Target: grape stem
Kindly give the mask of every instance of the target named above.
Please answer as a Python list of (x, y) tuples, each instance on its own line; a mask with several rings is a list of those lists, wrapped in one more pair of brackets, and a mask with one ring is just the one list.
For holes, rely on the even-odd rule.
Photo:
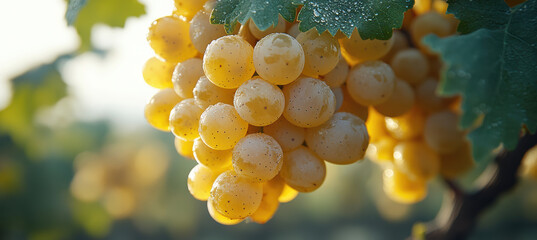
[(435, 219), (425, 224), (426, 230), (424, 234), (420, 236), (413, 236), (408, 239), (436, 239), (441, 240), (462, 239), (466, 239), (475, 227), (479, 217), (484, 211), (490, 207), (505, 193), (514, 188), (518, 181), (518, 170), (524, 155), (529, 149), (537, 144), (537, 134), (527, 134), (520, 139), (516, 148), (511, 151), (503, 151), (498, 154), (476, 181), (477, 190), (472, 192), (465, 192), (453, 181), (445, 179), (444, 181), (448, 188), (449, 192), (443, 202), (442, 206)]

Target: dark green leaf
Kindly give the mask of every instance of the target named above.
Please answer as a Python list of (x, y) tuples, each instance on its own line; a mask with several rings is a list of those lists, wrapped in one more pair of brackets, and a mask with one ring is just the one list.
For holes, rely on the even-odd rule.
[(90, 0), (80, 12), (74, 24), (75, 27), (81, 39), (80, 51), (86, 51), (91, 49), (91, 31), (94, 25), (99, 23), (114, 27), (123, 27), (128, 17), (132, 16), (137, 17), (145, 13), (145, 6), (136, 0)]
[(493, 30), (503, 28), (509, 19), (510, 9), (504, 0), (448, 0), (448, 8), (447, 12), (454, 14), (457, 18), (461, 20), (457, 30), (464, 34), (475, 31), (481, 28), (485, 28)]
[(76, 19), (80, 11), (86, 4), (87, 0), (69, 0), (69, 1), (65, 17), (68, 23), (68, 25), (72, 25)]
[(346, 36), (350, 37), (355, 27), (363, 39), (381, 39), (385, 40), (390, 38), (392, 34), (392, 29), (401, 27), (404, 13), (413, 6), (415, 0), (292, 0), (296, 4), (302, 4), (304, 5), (299, 14), (298, 19), (300, 22), (299, 30), (304, 32), (315, 27), (320, 32), (327, 31), (334, 36), (340, 29)]
[(295, 6), (288, 0), (273, 0), (269, 1), (265, 0), (219, 0), (216, 5), (212, 13), (211, 19), (211, 23), (216, 24), (224, 24), (227, 33), (231, 33), (234, 31), (237, 21), (244, 25), (251, 18), (260, 30), (265, 30), (272, 26), (276, 26), (278, 22), (278, 15), (280, 15), (289, 22), (293, 22), (295, 19), (297, 5)]
[[(502, 28), (492, 29), (480, 29), (469, 34), (441, 39), (435, 36), (427, 36), (424, 42), (441, 55), (447, 67), (443, 74), (440, 89), (443, 94), (451, 95), (460, 93), (463, 97), (462, 107), (463, 113), (460, 124), (465, 129), (471, 128), (482, 119), (482, 123), (468, 135), (473, 144), (474, 156), (478, 161), (489, 156), (493, 149), (503, 143), (507, 149), (513, 149), (517, 144), (521, 128), (524, 124), (531, 132), (535, 132), (537, 128), (537, 7), (536, 0), (531, 0), (514, 8)], [(476, 6), (484, 10), (495, 8), (482, 1), (482, 5)]]

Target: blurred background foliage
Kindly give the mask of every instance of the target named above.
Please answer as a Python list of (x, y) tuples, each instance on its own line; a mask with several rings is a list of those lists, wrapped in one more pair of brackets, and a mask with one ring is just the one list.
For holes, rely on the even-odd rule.
[[(123, 27), (127, 18), (144, 15), (144, 6), (136, 0), (89, 0), (71, 2), (75, 8), (80, 5), (78, 19), (71, 21), (81, 39), (80, 46), (75, 52), (58, 56), (53, 62), (32, 68), (10, 80), (12, 96), (8, 105), (0, 111), (0, 239), (30, 239), (34, 240), (67, 239), (291, 239), (402, 239), (410, 235), (414, 223), (432, 220), (439, 209), (446, 190), (439, 180), (430, 184), (428, 197), (424, 201), (414, 205), (402, 205), (389, 200), (382, 191), (381, 170), (367, 160), (348, 166), (328, 165), (328, 174), (324, 185), (314, 193), (300, 194), (294, 201), (281, 205), (273, 219), (264, 225), (246, 222), (235, 226), (223, 226), (213, 221), (207, 212), (206, 204), (191, 197), (186, 186), (187, 176), (195, 161), (181, 157), (175, 151), (172, 134), (160, 132), (144, 126), (131, 131), (117, 131), (108, 120), (88, 121), (74, 117), (73, 110), (81, 108), (68, 99), (74, 96), (68, 92), (61, 67), (87, 51), (100, 51), (91, 45), (91, 30), (95, 24), (104, 24), (113, 27)], [(472, 239), (537, 239), (537, 183), (524, 181), (483, 216)], [(484, 166), (479, 167), (459, 181), (469, 190)]]

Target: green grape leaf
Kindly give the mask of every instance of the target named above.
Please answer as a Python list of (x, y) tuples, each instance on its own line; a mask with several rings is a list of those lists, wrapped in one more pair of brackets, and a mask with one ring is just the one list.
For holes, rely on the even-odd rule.
[(145, 6), (137, 0), (90, 0), (80, 11), (76, 19), (73, 24), (81, 40), (80, 51), (82, 52), (90, 50), (92, 49), (91, 40), (91, 31), (94, 25), (99, 24), (104, 24), (113, 27), (124, 27), (126, 21), (130, 16), (139, 17), (145, 13)]
[[(460, 123), (462, 128), (471, 130), (468, 136), (473, 144), (473, 153), (476, 160), (481, 160), (490, 156), (493, 149), (503, 144), (506, 149), (510, 150), (516, 147), (520, 133), (521, 127), (525, 126), (532, 134), (537, 128), (537, 0), (530, 0), (513, 8), (503, 26), (490, 29), (483, 28), (465, 35), (448, 37), (441, 39), (432, 35), (425, 37), (424, 43), (431, 47), (433, 51), (440, 53), (445, 65), (440, 86), (440, 93), (447, 95), (462, 94), (462, 113)], [(483, 2), (480, 6), (475, 6), (485, 11), (496, 7)], [(469, 20), (461, 17), (461, 22)]]
[(53, 105), (67, 94), (67, 87), (58, 69), (59, 65), (67, 58), (72, 57), (69, 55), (58, 57), (54, 62), (36, 67), (21, 75), (16, 77), (12, 80), (13, 92), (12, 98), (8, 106), (0, 111), (0, 133), (7, 133), (12, 136), (15, 141), (19, 142), (23, 142), (34, 133), (34, 118), (38, 111), (42, 109)]
[(251, 18), (257, 27), (261, 30), (265, 30), (272, 26), (276, 26), (278, 22), (278, 15), (280, 15), (287, 21), (292, 23), (295, 19), (297, 6), (294, 5), (288, 0), (219, 0), (216, 4), (211, 16), (211, 23), (216, 24), (223, 24), (228, 34), (233, 33), (238, 22), (244, 25)]
[(503, 28), (509, 19), (510, 13), (510, 9), (504, 0), (448, 0), (448, 8), (447, 13), (454, 14), (457, 18), (461, 20), (457, 30), (462, 33), (465, 34), (475, 31), (481, 28), (485, 28), (493, 30)]
[(72, 25), (76, 19), (81, 9), (86, 5), (87, 1), (88, 0), (69, 0), (68, 3), (68, 5), (65, 17), (68, 23), (68, 25)]
[(349, 38), (356, 27), (362, 39), (381, 39), (385, 40), (390, 38), (392, 34), (392, 29), (401, 27), (403, 20), (403, 13), (414, 6), (414, 0), (292, 0), (296, 4), (304, 5), (298, 16), (300, 23), (299, 27), (300, 31), (304, 32), (315, 27), (320, 33), (327, 31), (332, 35), (336, 34), (339, 29), (342, 32)]

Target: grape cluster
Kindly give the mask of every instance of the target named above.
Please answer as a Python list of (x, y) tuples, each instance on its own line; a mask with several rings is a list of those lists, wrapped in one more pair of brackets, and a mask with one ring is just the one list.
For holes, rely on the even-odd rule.
[[(150, 86), (161, 89), (146, 105), (145, 117), (152, 126), (163, 131), (171, 131), (175, 136), (175, 145), (179, 154), (196, 160), (198, 164), (191, 171), (188, 178), (188, 189), (195, 198), (207, 202), (208, 211), (216, 222), (229, 225), (238, 223), (247, 218), (258, 223), (264, 223), (271, 219), (281, 202), (289, 202), (300, 192), (310, 192), (320, 188), (326, 176), (326, 162), (336, 164), (351, 164), (363, 159), (366, 151), (385, 168), (385, 189), (389, 196), (408, 202), (417, 202), (426, 194), (426, 182), (440, 172), (450, 177), (466, 169), (465, 163), (452, 163), (470, 151), (463, 132), (457, 129), (456, 100), (437, 97), (435, 91), (437, 84), (439, 61), (422, 45), (419, 49), (411, 48), (404, 34), (398, 30), (390, 40), (362, 40), (356, 29), (350, 38), (333, 36), (326, 32), (319, 34), (315, 29), (300, 33), (297, 22), (289, 23), (280, 16), (278, 24), (261, 32), (251, 20), (232, 35), (226, 35), (223, 25), (211, 25), (209, 21), (214, 2), (175, 0), (177, 10), (171, 15), (155, 20), (149, 30), (148, 41), (157, 56), (148, 60), (143, 70), (145, 80)], [(454, 27), (450, 20), (439, 14), (431, 12), (415, 18), (410, 31), (416, 43), (423, 36), (447, 25), (451, 34)], [(434, 15), (435, 22), (430, 23), (429, 15)], [(373, 147), (367, 151), (370, 141)]]

